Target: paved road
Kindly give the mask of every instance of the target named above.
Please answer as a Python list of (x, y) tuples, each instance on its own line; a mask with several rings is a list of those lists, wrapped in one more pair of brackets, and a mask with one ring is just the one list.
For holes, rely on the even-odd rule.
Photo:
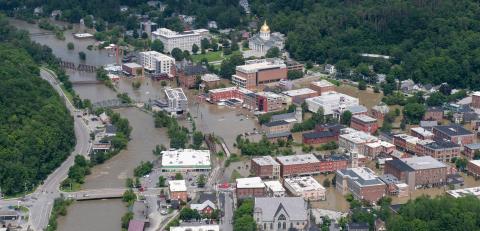
[[(74, 127), (76, 138), (76, 144), (75, 148), (70, 156), (52, 173), (48, 177), (44, 182), (44, 184), (39, 186), (33, 193), (26, 196), (26, 200), (19, 203), (30, 208), (29, 220), (27, 226), (34, 230), (40, 231), (47, 227), (54, 200), (55, 198), (60, 197), (59, 185), (67, 176), (69, 168), (74, 164), (74, 159), (76, 154), (87, 155), (90, 147), (88, 127), (86, 125), (81, 119), (75, 116), (75, 108), (65, 95), (63, 91), (57, 82), (53, 73), (41, 68), (40, 75), (44, 80), (49, 82), (52, 86), (66, 102), (66, 106), (74, 118)], [(0, 206), (17, 205), (19, 199), (13, 199), (9, 200), (4, 200), (0, 201)]]
[(233, 193), (230, 191), (223, 191), (223, 190), (219, 192), (219, 195), (220, 207), (223, 208), (224, 215), (221, 221), (221, 230), (224, 231), (233, 231), (233, 227), (232, 223), (233, 219)]

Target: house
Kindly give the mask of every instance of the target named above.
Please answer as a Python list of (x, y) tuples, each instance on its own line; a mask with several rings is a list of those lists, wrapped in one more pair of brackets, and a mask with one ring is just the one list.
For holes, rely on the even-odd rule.
[(175, 200), (180, 200), (186, 202), (187, 202), (188, 196), (187, 192), (187, 188), (185, 180), (170, 180), (172, 181), (168, 181), (170, 199)]
[(334, 65), (329, 64), (325, 64), (324, 69), (324, 71), (328, 74), (332, 75), (336, 73), (336, 69)]
[(302, 231), (307, 230), (310, 218), (307, 203), (300, 197), (277, 197), (273, 198), (263, 197), (256, 197), (254, 203), (254, 212), (253, 216), (257, 226), (257, 230), (267, 231), (268, 230), (290, 230), (290, 229)]
[(211, 214), (217, 208), (214, 202), (213, 202), (209, 200), (206, 200), (201, 203), (193, 204), (190, 205), (190, 208), (197, 211), (201, 214), (203, 215), (207, 214)]

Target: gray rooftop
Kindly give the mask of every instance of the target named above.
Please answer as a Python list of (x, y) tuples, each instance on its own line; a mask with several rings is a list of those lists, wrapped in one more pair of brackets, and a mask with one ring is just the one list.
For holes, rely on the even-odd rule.
[(422, 156), (420, 157), (414, 157), (401, 159), (401, 161), (408, 165), (411, 168), (415, 170), (422, 170), (436, 168), (444, 168), (448, 167), (443, 163), (430, 156)]
[(452, 124), (448, 125), (445, 125), (437, 126), (432, 129), (437, 130), (449, 136), (456, 136), (471, 135), (472, 133), (468, 130), (461, 126), (457, 124)]
[(352, 105), (354, 106), (349, 106), (344, 109), (347, 110), (351, 112), (352, 114), (363, 113), (367, 112), (368, 110), (365, 106), (359, 105)]
[(304, 154), (302, 155), (282, 156), (277, 157), (278, 162), (282, 164), (283, 165), (305, 164), (312, 163), (316, 163), (320, 161), (312, 154)]
[(469, 148), (470, 149), (477, 150), (475, 149), (480, 149), (480, 143), (474, 143), (465, 145), (464, 146)]
[(287, 113), (275, 115), (272, 115), (271, 119), (272, 123), (274, 121), (286, 120), (291, 119), (295, 119), (296, 117), (295, 118), (296, 113), (294, 112), (290, 112), (292, 113)]
[(264, 156), (260, 157), (254, 158), (251, 160), (261, 166), (274, 165), (279, 165), (279, 164), (273, 157), (269, 156)]
[(277, 197), (273, 198), (265, 197), (260, 198), (255, 198), (254, 212), (258, 211), (262, 211), (262, 221), (273, 221), (276, 214), (278, 214), (283, 209), (287, 214), (291, 220), (295, 220), (299, 221), (308, 220), (307, 209), (307, 205), (303, 198), (299, 197)]
[(356, 168), (352, 168), (337, 170), (337, 174), (344, 175), (342, 176), (347, 176), (354, 182), (360, 186), (384, 185), (384, 184), (376, 174), (370, 169), (366, 167), (360, 167)]

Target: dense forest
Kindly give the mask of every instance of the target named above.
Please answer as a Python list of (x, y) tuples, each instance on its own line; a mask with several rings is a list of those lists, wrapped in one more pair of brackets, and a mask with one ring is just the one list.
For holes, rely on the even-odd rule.
[(73, 127), (73, 120), (61, 99), (48, 83), (40, 78), (38, 64), (43, 60), (47, 62), (54, 59), (49, 49), (43, 47), (30, 41), (25, 33), (17, 31), (9, 26), (4, 17), (0, 16), (0, 132), (0, 183), (1, 191), (7, 195), (14, 195), (32, 189), (42, 181), (51, 172), (63, 162), (69, 154), (75, 142)]
[(433, 198), (421, 197), (409, 202), (401, 207), (398, 215), (391, 216), (387, 223), (387, 229), (393, 231), (404, 231), (417, 230), (422, 231), (433, 230), (437, 231), (448, 230), (480, 230), (480, 200), (474, 197), (467, 197), (455, 199), (447, 196)]

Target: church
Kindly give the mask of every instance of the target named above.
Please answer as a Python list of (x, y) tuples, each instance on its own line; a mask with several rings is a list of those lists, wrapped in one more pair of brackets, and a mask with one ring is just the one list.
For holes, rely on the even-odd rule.
[(256, 34), (252, 37), (249, 40), (249, 48), (260, 56), (264, 56), (270, 48), (277, 47), (281, 50), (284, 48), (285, 40), (285, 36), (282, 34), (278, 32), (271, 33), (270, 29), (266, 22), (266, 20), (260, 29), (260, 33)]

